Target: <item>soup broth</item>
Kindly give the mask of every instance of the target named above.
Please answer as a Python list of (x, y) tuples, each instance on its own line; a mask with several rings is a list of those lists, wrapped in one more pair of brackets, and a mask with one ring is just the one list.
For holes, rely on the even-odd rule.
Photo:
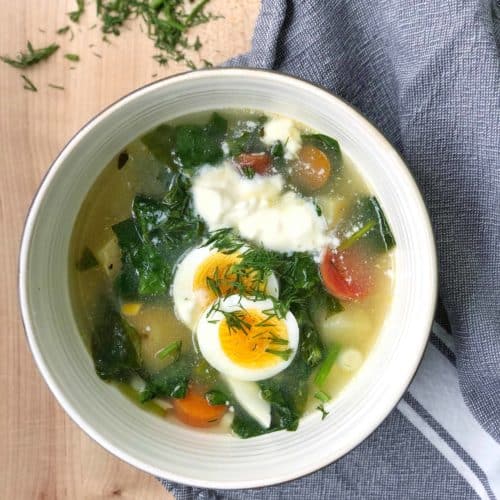
[(79, 328), (101, 379), (115, 383), (125, 395), (148, 411), (182, 424), (214, 432), (229, 432), (244, 439), (277, 430), (295, 430), (302, 415), (319, 411), (326, 418), (329, 404), (358, 372), (371, 349), (390, 306), (393, 268), (391, 249), (396, 244), (379, 203), (336, 141), (283, 117), (249, 111), (227, 111), (192, 115), (161, 126), (126, 146), (106, 167), (89, 192), (75, 222), (69, 257), (71, 297)]

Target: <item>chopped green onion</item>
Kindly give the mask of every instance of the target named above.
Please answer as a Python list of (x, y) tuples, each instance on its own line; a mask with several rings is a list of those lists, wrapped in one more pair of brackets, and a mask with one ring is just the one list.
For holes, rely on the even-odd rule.
[(331, 399), (330, 396), (323, 391), (317, 391), (314, 395), (315, 398), (319, 400), (323, 403), (325, 403), (329, 401)]
[(364, 226), (343, 241), (337, 248), (339, 251), (345, 250), (352, 246), (356, 242), (376, 225), (376, 220), (369, 220)]
[(325, 382), (336, 360), (341, 349), (340, 344), (334, 344), (330, 349), (326, 357), (320, 365), (315, 377), (314, 382), (317, 386), (321, 387)]
[(181, 349), (182, 343), (181, 339), (173, 342), (161, 350), (157, 352), (155, 356), (159, 358), (159, 359), (163, 359), (172, 354), (178, 355)]

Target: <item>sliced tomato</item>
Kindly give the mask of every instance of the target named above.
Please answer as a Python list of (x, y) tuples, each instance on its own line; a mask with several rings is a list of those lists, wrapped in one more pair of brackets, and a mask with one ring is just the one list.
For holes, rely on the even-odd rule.
[(188, 425), (196, 427), (208, 427), (218, 422), (227, 411), (227, 406), (223, 405), (210, 405), (207, 401), (202, 390), (191, 386), (188, 391), (185, 397), (181, 399), (173, 399), (172, 402), (174, 409), (175, 416), (180, 420)]
[(242, 153), (235, 158), (240, 167), (248, 167), (253, 169), (255, 173), (262, 175), (268, 173), (271, 167), (271, 156), (267, 153)]
[(349, 249), (341, 251), (328, 249), (325, 253), (320, 265), (320, 271), (323, 281), (325, 287), (329, 293), (338, 298), (344, 300), (354, 300), (362, 298), (368, 294), (372, 287), (372, 281), (368, 265), (362, 254), (354, 249)]

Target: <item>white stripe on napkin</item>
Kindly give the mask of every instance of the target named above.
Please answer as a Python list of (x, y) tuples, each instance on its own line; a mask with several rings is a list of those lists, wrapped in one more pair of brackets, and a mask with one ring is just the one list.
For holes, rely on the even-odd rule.
[(481, 499), (489, 499), (488, 495), (484, 487), (481, 482), (474, 473), (458, 455), (455, 451), (451, 449), (445, 441), (426, 423), (424, 419), (417, 414), (404, 400), (401, 400), (397, 407), (401, 414), (407, 418), (409, 422), (413, 424), (441, 453), (456, 469), (475, 491)]

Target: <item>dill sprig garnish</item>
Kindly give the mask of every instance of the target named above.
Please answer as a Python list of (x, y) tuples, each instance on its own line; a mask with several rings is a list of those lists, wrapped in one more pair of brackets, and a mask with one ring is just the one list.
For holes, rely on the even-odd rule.
[(27, 41), (27, 52), (20, 52), (16, 58), (14, 59), (7, 56), (0, 56), (0, 60), (16, 68), (26, 68), (48, 58), (59, 49), (59, 45), (54, 43), (46, 47), (34, 49), (30, 41)]

